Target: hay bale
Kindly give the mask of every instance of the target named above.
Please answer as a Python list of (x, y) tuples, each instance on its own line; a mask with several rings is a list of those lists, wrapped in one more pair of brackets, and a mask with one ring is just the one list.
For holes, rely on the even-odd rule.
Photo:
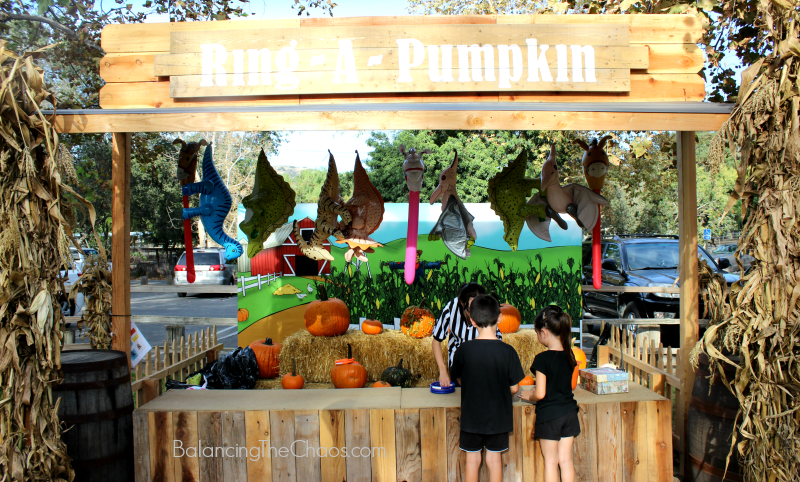
[[(306, 330), (302, 330), (285, 339), (280, 354), (280, 376), (290, 372), (293, 357), (297, 365), (297, 373), (303, 376), (306, 383), (330, 383), (330, 373), (336, 360), (347, 357), (347, 344), (351, 345), (354, 359), (366, 368), (369, 382), (378, 381), (382, 373), (387, 367), (396, 365), (402, 358), (404, 367), (410, 370), (414, 377), (414, 386), (425, 386), (438, 379), (438, 369), (431, 350), (431, 337), (418, 339), (403, 335), (399, 330), (386, 330), (378, 335), (367, 335), (359, 330), (350, 330), (344, 335), (332, 337), (314, 337)], [(539, 343), (534, 330), (522, 330), (517, 333), (504, 335), (504, 340), (516, 349), (525, 372), (530, 375), (529, 369), (536, 354), (547, 349)], [(443, 357), (447, 357), (445, 341), (442, 345)]]

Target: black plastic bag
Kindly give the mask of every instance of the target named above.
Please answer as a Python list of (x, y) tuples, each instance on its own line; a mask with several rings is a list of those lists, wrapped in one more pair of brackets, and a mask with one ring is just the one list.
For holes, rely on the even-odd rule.
[(170, 379), (167, 379), (166, 384), (165, 386), (166, 390), (181, 389), (187, 389), (192, 386), (188, 384), (178, 381)]
[(249, 347), (238, 348), (228, 355), (223, 357), (211, 364), (207, 365), (200, 371), (205, 377), (207, 384), (206, 388), (213, 389), (250, 389), (254, 388), (259, 372), (257, 361), (253, 350)]

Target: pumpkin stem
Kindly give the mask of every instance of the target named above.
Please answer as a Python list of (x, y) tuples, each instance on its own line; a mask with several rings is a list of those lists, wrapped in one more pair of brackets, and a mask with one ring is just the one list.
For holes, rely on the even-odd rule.
[(401, 359), (397, 366), (397, 368), (398, 368), (402, 369), (403, 359)]
[(270, 338), (266, 338), (263, 344), (268, 346), (272, 346), (273, 344), (272, 339)]
[(352, 348), (350, 344), (348, 343), (347, 345), (348, 349), (348, 353), (347, 357), (348, 359), (352, 359)]
[(327, 301), (329, 298), (327, 292), (323, 284), (318, 284), (317, 287), (318, 295), (318, 299), (322, 301)]
[(296, 361), (293, 357), (292, 362), (292, 372), (291, 374), (293, 377), (296, 376)]

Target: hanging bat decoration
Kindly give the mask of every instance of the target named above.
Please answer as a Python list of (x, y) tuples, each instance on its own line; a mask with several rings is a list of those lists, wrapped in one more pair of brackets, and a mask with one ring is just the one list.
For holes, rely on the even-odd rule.
[[(585, 150), (583, 155), (582, 162), (586, 179), (589, 186), (595, 193), (600, 194), (604, 184), (605, 176), (609, 167), (609, 162), (608, 157), (604, 149), (607, 141), (613, 136), (604, 136), (598, 141), (595, 137), (588, 146), (583, 140), (577, 139), (572, 142), (579, 145)], [(597, 220), (592, 233), (593, 281), (593, 286), (597, 289), (601, 288), (601, 222), (600, 213), (598, 210)]]
[(454, 151), (454, 159), (450, 166), (441, 172), (439, 179), (439, 184), (430, 197), (430, 204), (441, 198), (442, 202), (442, 213), (428, 237), (429, 241), (434, 241), (441, 238), (448, 249), (459, 258), (466, 259), (470, 254), (469, 249), (477, 238), (473, 223), (474, 217), (468, 211), (458, 196), (456, 186), (457, 177), (458, 157), (457, 151)]
[(419, 153), (413, 148), (406, 150), (405, 145), (399, 145), (400, 152), (404, 157), (403, 169), (406, 182), (409, 189), (409, 210), (407, 234), (407, 241), (404, 270), (404, 279), (408, 285), (414, 284), (415, 274), (419, 213), (419, 197), (424, 175), (425, 166), (422, 160), (422, 155), (431, 153), (431, 151), (426, 149)]
[(375, 247), (384, 246), (368, 236), (377, 230), (382, 222), (385, 210), (384, 201), (381, 195), (371, 182), (361, 162), (357, 150), (353, 176), (353, 197), (344, 204), (345, 209), (350, 213), (351, 223), (340, 222), (340, 228), (344, 237), (344, 241), (348, 246), (348, 250), (344, 256), (346, 261), (350, 262), (353, 257), (363, 262), (367, 262), (366, 254), (374, 252)]

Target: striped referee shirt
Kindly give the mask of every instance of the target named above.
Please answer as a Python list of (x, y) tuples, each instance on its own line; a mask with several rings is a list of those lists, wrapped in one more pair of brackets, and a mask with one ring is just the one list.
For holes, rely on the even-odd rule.
[[(458, 304), (458, 298), (455, 298), (445, 305), (434, 327), (433, 336), (439, 342), (443, 341), (449, 334), (448, 347), (448, 369), (452, 364), (454, 355), (458, 347), (464, 342), (477, 338), (478, 334), (478, 330), (469, 322), (465, 318), (461, 309)], [(502, 335), (498, 328), (496, 334), (497, 338), (502, 340)]]

